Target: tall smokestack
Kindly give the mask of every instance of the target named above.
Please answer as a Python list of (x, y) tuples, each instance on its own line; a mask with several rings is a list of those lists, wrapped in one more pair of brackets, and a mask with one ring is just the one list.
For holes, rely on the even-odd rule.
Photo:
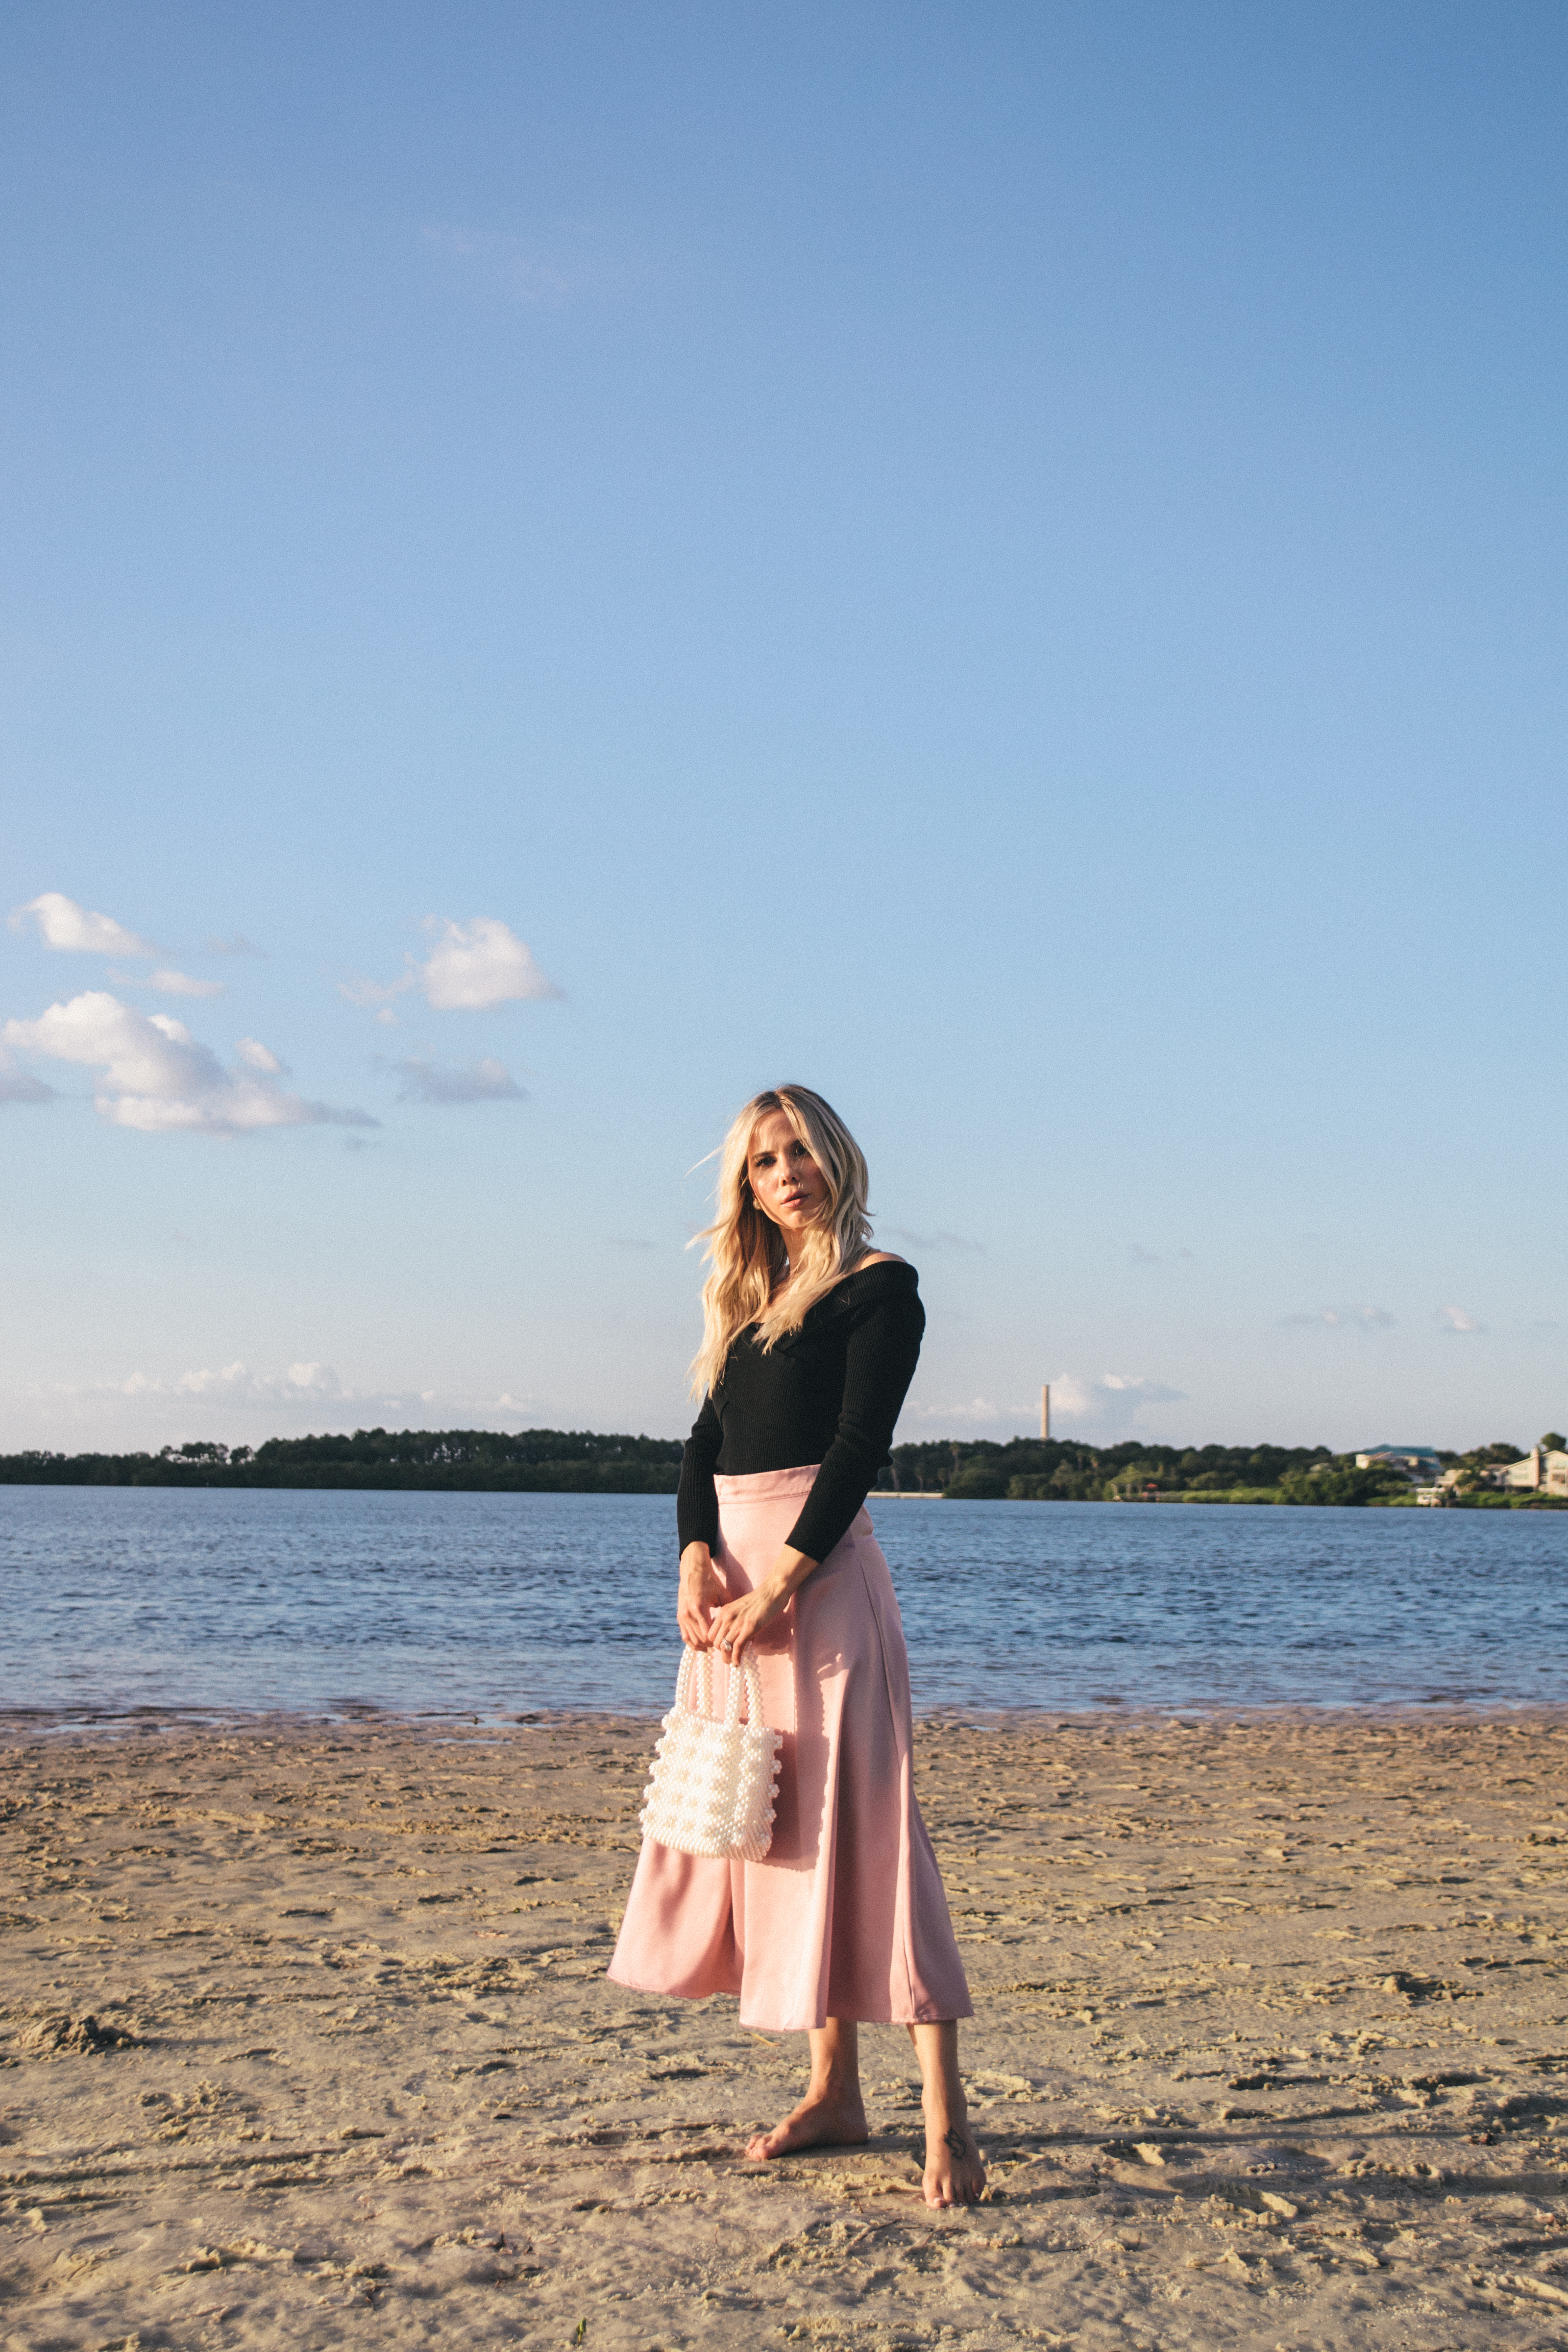
[(1042, 1441), (1050, 1441), (1050, 1389), (1048, 1384), (1044, 1384), (1041, 1392), (1041, 1426), (1040, 1433)]

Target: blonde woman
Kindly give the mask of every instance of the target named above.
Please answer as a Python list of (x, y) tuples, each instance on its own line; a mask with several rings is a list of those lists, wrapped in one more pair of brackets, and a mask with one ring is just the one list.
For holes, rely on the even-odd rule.
[(958, 2072), (956, 2020), (973, 2013), (939, 1873), (912, 1790), (909, 1664), (893, 1584), (863, 1504), (882, 1464), (918, 1358), (924, 1318), (912, 1266), (870, 1246), (866, 1160), (828, 1103), (803, 1086), (784, 1086), (753, 1097), (724, 1140), (693, 1391), (704, 1399), (684, 1455), (678, 1507), (680, 1559), (678, 1623), (685, 1641), (721, 1660), (714, 1702), (722, 1705), (727, 1675), (750, 1648), (759, 1669), (766, 1722), (785, 1733), (773, 1843), (763, 1863), (687, 1856), (645, 1841), (609, 1975), (629, 1988), (693, 1997), (738, 1992), (742, 2025), (809, 2034), (810, 2080), (802, 2103), (747, 2150), (755, 2160), (868, 2137), (857, 2063), (859, 2021), (906, 2024), (923, 2070), (926, 2200), (936, 2207), (974, 2202), (985, 2183)]

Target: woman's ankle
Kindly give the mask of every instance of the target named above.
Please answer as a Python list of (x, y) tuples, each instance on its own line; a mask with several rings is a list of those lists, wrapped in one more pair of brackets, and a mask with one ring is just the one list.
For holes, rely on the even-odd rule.
[(823, 2104), (856, 2105), (861, 2102), (862, 2095), (858, 2072), (848, 2074), (843, 2070), (836, 2070), (819, 2076), (815, 2071), (808, 2081), (806, 2095), (808, 2100)]

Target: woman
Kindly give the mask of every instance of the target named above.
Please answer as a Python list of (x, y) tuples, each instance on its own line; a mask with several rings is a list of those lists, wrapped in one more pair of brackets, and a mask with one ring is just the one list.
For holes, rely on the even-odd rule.
[(680, 1554), (678, 1623), (686, 1642), (735, 1667), (749, 1648), (759, 1669), (766, 1723), (785, 1733), (772, 1846), (763, 1863), (687, 1856), (645, 1841), (609, 1976), (630, 1988), (694, 1997), (739, 1992), (743, 2025), (809, 2033), (811, 2078), (802, 2104), (748, 2147), (752, 2159), (868, 2138), (857, 2061), (859, 2021), (906, 2023), (921, 2063), (926, 2134), (925, 2196), (933, 2207), (974, 2202), (985, 2184), (957, 2068), (957, 2020), (973, 2012), (934, 1856), (912, 1792), (908, 1660), (890, 1576), (862, 1505), (881, 1465), (917, 1360), (924, 1320), (912, 1266), (870, 1246), (866, 1161), (831, 1107), (808, 1088), (788, 1085), (755, 1097), (734, 1121), (723, 1148), (694, 1391), (705, 1399), (684, 1454), (678, 1507)]

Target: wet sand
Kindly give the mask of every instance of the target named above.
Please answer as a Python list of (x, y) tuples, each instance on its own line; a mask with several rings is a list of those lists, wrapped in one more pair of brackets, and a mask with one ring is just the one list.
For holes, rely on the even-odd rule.
[(5, 1726), (4, 2039), (0, 2042), (0, 2346), (20, 2347), (545, 2346), (1173, 2347), (1448, 2352), (1568, 2340), (1568, 1717), (1363, 1720), (1270, 1717), (922, 1726), (918, 1775), (977, 2001), (963, 2055), (995, 2193), (971, 2213), (931, 2214), (919, 2198), (918, 2075), (906, 2037), (884, 2027), (863, 2035), (873, 2135), (868, 2148), (749, 2166), (743, 2142), (795, 2095), (801, 2044), (741, 2031), (731, 2001), (689, 2005), (625, 1994), (603, 1976), (632, 1861), (649, 1727), (599, 1719), (488, 1729), (279, 1722), (60, 1731)]

